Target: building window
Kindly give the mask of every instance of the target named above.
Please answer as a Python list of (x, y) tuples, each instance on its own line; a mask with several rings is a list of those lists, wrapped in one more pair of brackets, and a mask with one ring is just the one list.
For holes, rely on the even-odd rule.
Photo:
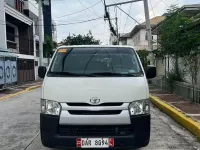
[(138, 44), (140, 41), (140, 33), (138, 36)]
[(39, 41), (36, 41), (36, 56), (39, 57)]
[(15, 0), (15, 7), (18, 11), (23, 12), (24, 5), (24, 1), (22, 0)]
[[(148, 40), (148, 37), (146, 32), (145, 36), (145, 40)], [(152, 34), (152, 41), (154, 39)]]
[(14, 52), (17, 53), (18, 53), (18, 44), (19, 46), (18, 42), (19, 44), (18, 33), (18, 28), (16, 26), (12, 25), (9, 23), (7, 23), (6, 28), (7, 43), (7, 45), (8, 49), (9, 49)]
[(15, 1), (13, 0), (6, 0), (6, 3), (10, 6), (14, 8), (15, 8)]
[(127, 45), (127, 40), (122, 40), (122, 45)]
[(7, 40), (15, 42), (15, 28), (10, 26), (6, 25), (6, 28)]

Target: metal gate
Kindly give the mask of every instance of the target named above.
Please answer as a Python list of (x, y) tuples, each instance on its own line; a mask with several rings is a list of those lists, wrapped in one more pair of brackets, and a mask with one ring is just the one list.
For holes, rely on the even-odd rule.
[(17, 73), (16, 75), (17, 69), (17, 64), (16, 66), (17, 60), (17, 56), (14, 54), (7, 51), (0, 51), (0, 88), (3, 89), (9, 86), (11, 86), (17, 84)]

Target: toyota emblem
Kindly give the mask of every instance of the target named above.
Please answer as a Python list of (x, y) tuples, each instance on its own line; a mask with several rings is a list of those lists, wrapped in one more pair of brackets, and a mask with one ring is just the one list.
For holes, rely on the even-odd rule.
[(92, 97), (90, 100), (91, 104), (96, 105), (98, 105), (100, 103), (100, 99), (96, 97)]

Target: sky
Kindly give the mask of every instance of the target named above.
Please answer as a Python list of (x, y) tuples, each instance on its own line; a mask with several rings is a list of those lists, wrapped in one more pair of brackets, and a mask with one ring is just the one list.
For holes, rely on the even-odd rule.
[[(108, 22), (101, 18), (93, 21), (77, 24), (69, 24), (72, 23), (77, 22), (94, 19), (104, 16), (104, 6), (102, 0), (52, 0), (52, 19), (56, 22), (57, 26), (57, 41), (59, 42), (64, 39), (69, 35), (76, 34), (87, 34), (90, 30), (93, 36), (98, 39), (104, 44), (108, 44), (110, 35), (109, 26)], [(153, 18), (155, 16), (159, 16), (166, 12), (166, 10), (170, 5), (175, 4), (180, 7), (187, 4), (200, 4), (200, 0), (148, 0), (150, 18)], [(137, 23), (126, 15), (120, 10), (115, 7), (109, 7), (109, 11), (111, 18), (115, 18), (117, 15), (118, 21), (118, 25), (119, 33), (127, 33), (131, 31)], [(118, 6), (129, 14), (140, 23), (144, 22), (145, 19), (143, 2), (137, 2), (121, 5)], [(129, 0), (106, 0), (106, 4), (112, 4), (114, 3), (127, 1)], [(67, 15), (85, 9), (90, 6), (94, 6), (89, 9), (72, 15)], [(115, 25), (115, 20), (113, 19), (111, 24)]]

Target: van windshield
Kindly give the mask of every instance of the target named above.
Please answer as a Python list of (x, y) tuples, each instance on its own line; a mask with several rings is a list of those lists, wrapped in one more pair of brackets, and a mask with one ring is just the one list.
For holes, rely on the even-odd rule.
[(138, 59), (133, 49), (132, 48), (128, 48), (100, 47), (74, 47), (70, 48), (68, 47), (69, 48), (61, 49), (57, 50), (57, 51), (50, 67), (49, 71), (47, 75), (52, 77), (57, 76), (95, 76), (93, 77), (100, 76), (141, 76), (143, 75), (140, 64), (139, 65)]

